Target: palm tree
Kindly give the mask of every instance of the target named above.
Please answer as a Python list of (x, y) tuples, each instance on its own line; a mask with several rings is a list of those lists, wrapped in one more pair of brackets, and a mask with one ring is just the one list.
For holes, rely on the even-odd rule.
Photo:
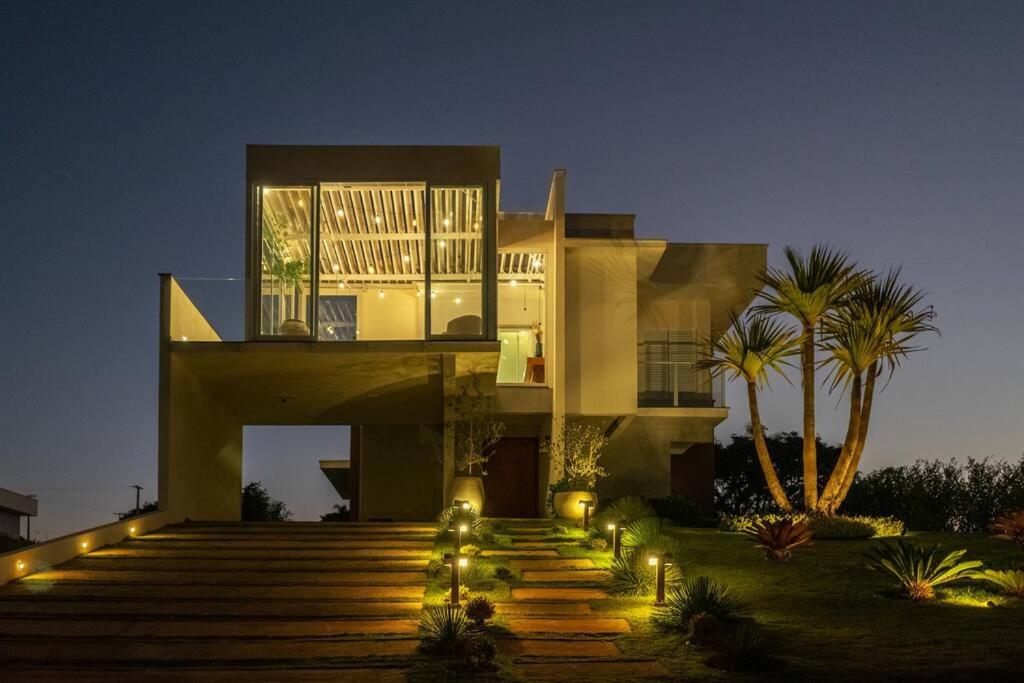
[(731, 329), (719, 338), (708, 340), (713, 355), (696, 363), (696, 368), (710, 370), (712, 374), (727, 373), (730, 379), (740, 379), (746, 382), (751, 423), (756, 452), (769, 490), (777, 505), (785, 512), (791, 512), (793, 508), (781, 484), (766, 444), (759, 412), (757, 392), (759, 387), (767, 386), (768, 370), (782, 372), (782, 367), (789, 364), (787, 359), (798, 353), (797, 332), (773, 319), (763, 316), (752, 316), (745, 321), (731, 314)]
[(924, 332), (939, 332), (932, 322), (936, 316), (931, 306), (919, 308), (926, 293), (908, 284), (900, 283), (899, 269), (889, 271), (883, 278), (873, 278), (863, 281), (823, 323), (824, 345), (831, 357), (825, 361), (831, 365), (832, 389), (842, 384), (850, 386), (850, 420), (842, 452), (822, 494), (821, 507), (823, 512), (833, 515), (848, 493), (856, 474), (867, 436), (877, 378), (887, 370), (890, 378), (908, 354), (921, 349), (910, 342)]
[(768, 268), (761, 278), (762, 284), (767, 288), (758, 295), (766, 302), (754, 308), (757, 313), (786, 313), (796, 318), (801, 327), (800, 344), (801, 381), (803, 397), (803, 472), (805, 509), (813, 512), (818, 506), (815, 412), (815, 332), (820, 322), (831, 311), (863, 281), (863, 275), (849, 259), (847, 255), (822, 245), (815, 245), (806, 259), (797, 248), (787, 246), (784, 251), (788, 269)]

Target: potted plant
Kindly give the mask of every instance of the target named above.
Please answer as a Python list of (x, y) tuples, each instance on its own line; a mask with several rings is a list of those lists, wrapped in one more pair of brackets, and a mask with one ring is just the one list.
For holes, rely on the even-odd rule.
[[(285, 223), (277, 213), (269, 211), (264, 214), (265, 227), (264, 234), (264, 269), (281, 288), (279, 295), (285, 308), (285, 319), (278, 325), (277, 334), (303, 336), (310, 334), (307, 322), (300, 318), (299, 304), (304, 277), (309, 270), (309, 261), (303, 258), (293, 259), (290, 251), (281, 236), (287, 231)], [(291, 294), (290, 301), (287, 294)]]
[(495, 417), (495, 401), (493, 395), (486, 395), (481, 391), (478, 377), (473, 373), (469, 382), (463, 385), (453, 398), (452, 412), (455, 418), (448, 425), (453, 435), (456, 471), (460, 474), (453, 479), (452, 499), (467, 501), (482, 515), (485, 498), (483, 478), (487, 474), (485, 467), (494, 446), (500, 440), (505, 428), (504, 423)]
[(603, 431), (596, 425), (567, 420), (555, 433), (552, 438), (543, 445), (542, 449), (552, 460), (555, 472), (561, 475), (553, 486), (552, 512), (558, 517), (568, 519), (579, 519), (583, 517), (583, 507), (580, 502), (590, 501), (596, 509), (598, 498), (595, 490), (598, 479), (608, 474), (598, 463), (608, 440)]

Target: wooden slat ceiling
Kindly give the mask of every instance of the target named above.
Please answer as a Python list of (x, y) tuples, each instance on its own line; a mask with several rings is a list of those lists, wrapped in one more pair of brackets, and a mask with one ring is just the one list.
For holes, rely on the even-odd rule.
[[(322, 282), (349, 285), (424, 282), (424, 221), (425, 187), (421, 184), (346, 184), (321, 184), (319, 274)], [(431, 278), (433, 282), (471, 280), (481, 273), (483, 212), (482, 189), (460, 188), (432, 188), (432, 230)], [(264, 191), (264, 211), (273, 211), (289, 229), (283, 238), (293, 259), (310, 259), (310, 191), (299, 188), (282, 188)], [(498, 275), (501, 280), (543, 281), (544, 257), (542, 253), (503, 252), (499, 254)]]

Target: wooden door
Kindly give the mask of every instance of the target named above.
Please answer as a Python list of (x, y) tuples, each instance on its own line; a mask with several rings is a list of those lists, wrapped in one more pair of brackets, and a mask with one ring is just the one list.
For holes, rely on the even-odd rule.
[(538, 438), (506, 437), (500, 440), (486, 466), (484, 515), (490, 517), (533, 518), (538, 516), (539, 457)]

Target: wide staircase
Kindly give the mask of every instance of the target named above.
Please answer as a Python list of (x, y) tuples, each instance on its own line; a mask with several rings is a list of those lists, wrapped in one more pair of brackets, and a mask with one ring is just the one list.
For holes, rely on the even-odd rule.
[[(427, 583), (426, 570), (435, 534), (431, 525), (391, 523), (185, 523), (105, 548), (0, 588), (0, 668), (6, 680), (232, 680), (285, 681), (292, 680), (375, 681), (403, 680), (416, 668), (417, 626)], [(496, 610), (509, 635), (498, 640), (499, 651), (512, 660), (515, 674), (527, 680), (590, 681), (664, 679), (670, 675), (656, 660), (624, 656), (614, 640), (630, 632), (629, 621), (602, 609), (601, 573), (590, 560), (563, 555), (570, 545), (544, 536), (552, 522), (520, 520), (510, 530), (512, 548), (484, 551), (484, 556), (499, 557), (522, 576)]]

